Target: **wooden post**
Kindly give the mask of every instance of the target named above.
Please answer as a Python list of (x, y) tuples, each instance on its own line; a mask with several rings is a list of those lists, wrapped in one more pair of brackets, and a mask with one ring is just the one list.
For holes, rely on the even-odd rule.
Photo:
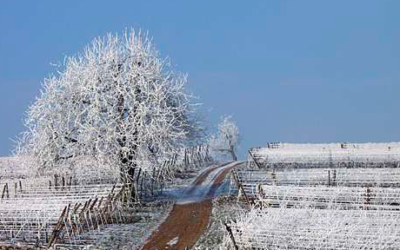
[[(366, 188), (365, 201), (365, 205), (367, 205), (367, 206), (370, 205), (371, 201), (371, 191), (369, 187)], [(366, 210), (370, 210), (368, 209), (370, 208), (366, 207)]]
[(242, 185), (239, 181), (239, 179), (236, 172), (233, 170), (232, 169), (232, 174), (236, 184), (237, 185), (239, 190), (242, 192), (245, 197), (246, 202), (249, 206), (251, 210), (251, 208), (252, 202), (251, 202), (246, 193)]
[(333, 170), (333, 185), (336, 186), (336, 170)]
[[(261, 184), (257, 184), (257, 192), (259, 196), (259, 197), (264, 198), (266, 198), (267, 197), (262, 188), (262, 185)], [(271, 205), (270, 202), (265, 201), (261, 201), (260, 199), (259, 204), (261, 209), (263, 209), (264, 205), (268, 207)]]
[[(86, 219), (86, 216), (87, 210), (90, 206), (91, 202), (91, 199), (88, 200), (90, 201), (85, 202), (85, 204), (79, 215), (79, 223), (82, 225), (81, 221), (84, 219)], [(84, 229), (81, 225), (81, 231), (82, 233)]]
[(62, 212), (60, 217), (59, 218), (57, 223), (52, 233), (50, 240), (48, 244), (48, 249), (49, 247), (50, 249), (54, 242), (55, 243), (58, 236), (60, 230), (61, 230), (63, 223), (63, 219), (66, 213), (68, 206), (66, 206)]
[(261, 169), (261, 165), (257, 162), (252, 153), (251, 150), (248, 150), (249, 155), (250, 155), (258, 168)]
[(10, 198), (9, 193), (8, 183), (7, 182), (5, 187), (6, 187), (7, 198)]
[(77, 212), (77, 211), (82, 204), (81, 203), (77, 203), (76, 205), (75, 203), (75, 206), (73, 210), (73, 214), (76, 214)]
[[(72, 235), (76, 235), (77, 228), (78, 226), (75, 222), (75, 221), (74, 219), (74, 223), (71, 223), (72, 227), (71, 225), (71, 233)], [(77, 203), (76, 205), (75, 203), (75, 206), (72, 212), (73, 215), (76, 215), (79, 208), (82, 204), (81, 203)], [(80, 223), (79, 221), (78, 219), (78, 223)]]
[(64, 226), (67, 234), (68, 235), (69, 235), (68, 226), (67, 224), (70, 224), (69, 227), (72, 228), (71, 218), (70, 211), (71, 204), (70, 203), (67, 207), (67, 210), (63, 220), (63, 226), (60, 230), (64, 228)]
[(46, 222), (45, 227), (45, 243), (48, 243), (49, 239), (48, 238), (48, 225)]
[(89, 210), (93, 210), (96, 203), (97, 203), (98, 199), (97, 196), (91, 205)]
[(276, 176), (275, 167), (273, 167), (271, 175), (273, 180), (273, 183), (276, 183), (276, 179), (277, 181)]
[(2, 199), (4, 199), (7, 186), (7, 183), (6, 183), (3, 188), (2, 195)]
[(329, 187), (331, 183), (330, 178), (330, 170), (328, 170), (328, 185)]
[(98, 209), (100, 209), (102, 204), (103, 200), (104, 197), (101, 197), (101, 198), (98, 205)]
[(56, 191), (58, 187), (58, 176), (56, 175), (54, 175), (54, 184)]
[(239, 250), (239, 249), (236, 243), (232, 230), (228, 224), (224, 223), (224, 225), (230, 236), (230, 238), (232, 242), (235, 249), (235, 250)]
[(262, 186), (259, 182), (257, 185), (256, 191), (257, 190), (258, 195), (262, 198), (265, 198), (266, 196), (262, 188)]

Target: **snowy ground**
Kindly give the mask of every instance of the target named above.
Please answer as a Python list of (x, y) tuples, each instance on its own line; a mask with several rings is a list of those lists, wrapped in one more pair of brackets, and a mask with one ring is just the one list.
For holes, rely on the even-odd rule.
[(166, 218), (172, 208), (172, 202), (165, 201), (158, 203), (147, 204), (148, 213), (138, 214), (136, 223), (130, 224), (116, 224), (107, 226), (102, 229), (100, 235), (96, 232), (90, 232), (85, 235), (96, 243), (88, 247), (88, 249), (97, 249), (106, 250), (110, 249), (121, 250), (139, 250), (144, 243), (145, 240), (150, 236), (151, 232), (158, 228), (158, 227)]
[(227, 238), (223, 239), (226, 234), (226, 230), (224, 224), (225, 222), (229, 222), (236, 219), (241, 212), (246, 209), (245, 203), (237, 203), (236, 197), (228, 196), (221, 196), (213, 200), (212, 216), (211, 216), (208, 228), (206, 232), (197, 242), (193, 249), (200, 250), (211, 250), (224, 249), (231, 242), (227, 242)]
[[(196, 178), (210, 168), (215, 167), (219, 165), (214, 165), (202, 170), (198, 173), (192, 173), (176, 181), (178, 184), (164, 191), (164, 198), (157, 202), (146, 204), (148, 207), (148, 213), (142, 213), (143, 217), (141, 217), (141, 212), (137, 216), (137, 222), (125, 225), (110, 225), (102, 228), (101, 232), (90, 232), (83, 236), (96, 243), (88, 247), (88, 249), (119, 249), (124, 250), (131, 249), (135, 250), (141, 248), (146, 240), (154, 230), (156, 230), (168, 216), (172, 208), (174, 202), (179, 203), (185, 203), (203, 200), (207, 198), (206, 193), (210, 190), (212, 181), (223, 171), (232, 166), (231, 164), (226, 166), (215, 171), (208, 175), (200, 190), (195, 193), (190, 199), (188, 194), (186, 197), (185, 194), (190, 190), (189, 187), (193, 183)], [(218, 194), (226, 193), (229, 182), (226, 181), (218, 190)], [(175, 241), (171, 240), (170, 244), (173, 245)]]
[(400, 160), (400, 143), (341, 143), (319, 144), (303, 144), (279, 143), (274, 146), (270, 146), (262, 148), (253, 148), (252, 151), (253, 156), (269, 164), (308, 164), (306, 165), (314, 164), (318, 165), (325, 164), (356, 163), (371, 164), (398, 163)]
[[(167, 191), (160, 197), (156, 197), (157, 201), (147, 202), (143, 206), (138, 208), (134, 213), (134, 224), (122, 224), (105, 225), (101, 226), (101, 230), (97, 230), (85, 233), (81, 238), (86, 240), (91, 244), (84, 249), (139, 249), (144, 242), (150, 235), (164, 220), (168, 215), (172, 207), (173, 202), (176, 201), (177, 197), (184, 192), (189, 185), (193, 183), (194, 179), (198, 176), (200, 170), (193, 170), (182, 173), (175, 179), (173, 183), (167, 184)], [(14, 180), (24, 179), (23, 185), (24, 189), (27, 188), (26, 181), (36, 186), (38, 177), (32, 178), (30, 169), (22, 166), (14, 157), (0, 158), (0, 184), (3, 182), (10, 182)], [(76, 247), (69, 245), (69, 246), (58, 244), (57, 249), (82, 249), (82, 247), (78, 247), (79, 242)], [(48, 184), (47, 178), (43, 183)], [(205, 170), (204, 167), (201, 172)]]
[(191, 175), (187, 175), (185, 179), (180, 179), (176, 181), (178, 184), (172, 188), (166, 190), (163, 198), (156, 202), (148, 203), (146, 204), (146, 208), (140, 209), (138, 213), (135, 217), (136, 219), (134, 224), (115, 224), (106, 226), (101, 229), (101, 232), (95, 231), (89, 232), (82, 236), (82, 238), (87, 238), (94, 243), (86, 248), (90, 250), (98, 249), (103, 250), (113, 249), (118, 250), (140, 250), (147, 238), (150, 237), (151, 233), (158, 228), (161, 223), (167, 218), (177, 197), (185, 191), (187, 187), (192, 183), (198, 174), (193, 172)]
[[(185, 193), (187, 199), (175, 205), (169, 216), (156, 232), (154, 232), (146, 244), (143, 249), (149, 250), (158, 249), (191, 249), (207, 229), (212, 211), (212, 199), (215, 198), (215, 195), (221, 193), (218, 189), (223, 188), (225, 178), (231, 169), (240, 164), (239, 162), (234, 162), (226, 165), (211, 167), (206, 171), (200, 174)], [(194, 197), (189, 198), (190, 194)]]
[[(184, 188), (181, 193), (177, 200), (176, 204), (184, 204), (202, 201), (208, 199), (221, 195), (226, 189), (227, 182), (224, 182), (223, 186), (217, 189), (216, 193), (210, 196), (210, 191), (215, 180), (219, 175), (227, 169), (231, 168), (238, 162), (233, 162), (235, 163), (228, 164), (223, 167), (217, 169), (217, 170), (210, 172), (205, 179), (200, 185), (196, 185), (196, 189), (193, 191), (191, 187)], [(203, 173), (201, 172), (199, 176)], [(218, 165), (213, 166), (217, 167)]]

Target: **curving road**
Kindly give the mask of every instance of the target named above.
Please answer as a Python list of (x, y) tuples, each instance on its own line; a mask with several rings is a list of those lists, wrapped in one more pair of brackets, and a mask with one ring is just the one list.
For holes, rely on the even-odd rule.
[(220, 166), (212, 167), (202, 172), (196, 179), (189, 188), (186, 189), (183, 195), (174, 206), (166, 220), (159, 226), (158, 230), (154, 231), (141, 250), (154, 250), (177, 249), (181, 250), (190, 249), (204, 232), (208, 225), (212, 209), (212, 199), (223, 182), (227, 173), (233, 168), (240, 164), (238, 161), (233, 163), (225, 164)]

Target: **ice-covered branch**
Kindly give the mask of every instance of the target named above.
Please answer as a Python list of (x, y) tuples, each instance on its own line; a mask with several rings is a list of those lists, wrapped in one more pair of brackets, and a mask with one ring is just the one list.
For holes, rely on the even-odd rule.
[(218, 154), (227, 154), (231, 156), (233, 160), (237, 160), (236, 149), (239, 144), (239, 130), (236, 124), (232, 119), (232, 117), (228, 116), (227, 117), (223, 117), (221, 122), (218, 127), (218, 131), (216, 135), (212, 135), (209, 139), (209, 143), (211, 150)]
[(32, 154), (42, 170), (57, 167), (65, 168), (76, 158), (81, 156), (90, 157), (96, 160), (98, 165), (116, 165), (125, 171), (134, 168), (151, 168), (158, 165), (153, 163), (162, 161), (178, 151), (195, 131), (199, 130), (198, 123), (194, 118), (195, 106), (192, 102), (192, 96), (185, 91), (187, 77), (172, 70), (169, 61), (161, 58), (148, 36), (141, 33), (136, 33), (132, 30), (121, 36), (110, 34), (104, 38), (96, 38), (81, 54), (67, 58), (64, 67), (59, 73), (44, 80), (41, 94), (30, 108), (26, 122), (27, 131), (21, 139), (19, 154)]

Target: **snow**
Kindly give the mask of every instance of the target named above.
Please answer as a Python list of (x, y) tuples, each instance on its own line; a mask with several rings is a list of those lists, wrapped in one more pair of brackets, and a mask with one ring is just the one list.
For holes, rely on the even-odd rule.
[(179, 237), (176, 237), (174, 238), (170, 241), (167, 243), (167, 245), (172, 246), (176, 245), (178, 243), (179, 239)]
[(233, 162), (231, 163), (226, 165), (211, 172), (206, 178), (204, 182), (199, 185), (194, 189), (191, 187), (189, 187), (184, 190), (183, 191), (181, 196), (179, 196), (176, 203), (179, 204), (185, 204), (199, 202), (209, 199), (222, 194), (220, 190), (222, 190), (220, 186), (213, 195), (213, 197), (210, 196), (211, 190), (212, 190), (215, 179), (224, 171), (227, 169), (231, 168), (236, 165), (240, 164), (240, 162)]
[(256, 209), (242, 215), (237, 222), (231, 224), (232, 230), (234, 234), (236, 242), (240, 248), (283, 249), (378, 249), (399, 249), (400, 244), (397, 240), (400, 236), (400, 213), (389, 211), (347, 210), (301, 209), (284, 208)]
[(91, 242), (91, 246), (87, 248), (95, 250), (95, 249), (106, 250), (110, 249), (127, 250), (140, 250), (146, 240), (159, 226), (168, 216), (172, 208), (172, 202), (164, 202), (156, 202), (147, 204), (147, 207), (140, 208), (136, 211), (136, 215), (139, 220), (138, 222), (131, 224), (112, 224), (103, 226), (101, 231), (93, 230), (81, 235), (82, 238), (86, 238), (88, 242)]
[[(19, 158), (10, 157), (8, 158), (0, 158), (0, 192), (8, 182), (10, 198), (0, 199), (0, 240), (3, 244), (10, 241), (10, 238), (17, 237), (16, 242), (28, 240), (36, 235), (29, 235), (24, 228), (16, 228), (17, 232), (11, 237), (12, 231), (9, 230), (10, 225), (3, 225), (3, 222), (12, 223), (19, 221), (23, 227), (33, 222), (50, 223), (46, 230), (49, 236), (53, 227), (66, 205), (70, 204), (83, 203), (89, 199), (107, 196), (112, 186), (105, 177), (112, 178), (116, 177), (119, 181), (119, 171), (110, 169), (111, 173), (102, 168), (92, 168), (90, 162), (82, 158), (81, 167), (74, 173), (80, 178), (72, 180), (77, 181), (76, 185), (64, 187), (60, 185), (61, 179), (59, 174), (59, 188), (54, 188), (54, 176), (36, 176), (33, 170), (22, 164)], [(65, 246), (76, 244), (85, 244), (91, 249), (137, 249), (150, 234), (167, 216), (172, 207), (172, 196), (166, 196), (158, 201), (145, 203), (135, 208), (134, 213), (122, 211), (122, 216), (133, 216), (135, 223), (123, 225), (119, 224), (103, 225), (98, 229), (87, 232), (61, 243)], [(179, 178), (166, 185), (171, 186), (181, 186), (177, 189), (176, 194), (182, 194), (183, 190), (193, 181), (200, 169), (204, 173), (206, 164), (210, 164), (205, 158), (205, 150), (199, 151), (195, 149), (192, 155), (190, 151), (186, 156), (186, 161), (179, 155), (175, 161), (182, 169), (190, 169), (190, 173), (181, 173)], [(18, 183), (21, 179), (23, 193), (19, 187), (14, 191), (14, 183)], [(114, 191), (118, 191), (120, 185), (117, 185)], [(53, 183), (49, 188), (49, 180)], [(103, 203), (107, 203), (105, 198)], [(149, 210), (149, 206), (154, 208)]]
[(214, 157), (217, 158), (232, 157), (234, 161), (238, 159), (237, 158), (235, 151), (239, 144), (240, 143), (239, 138), (239, 130), (236, 124), (233, 120), (231, 116), (227, 116), (222, 118), (220, 123), (218, 126), (218, 130), (217, 134), (211, 135), (208, 141), (208, 145), (209, 144)]
[[(241, 169), (236, 171), (239, 180), (247, 195), (253, 197), (254, 203), (249, 211), (242, 211), (240, 215), (231, 219), (229, 224), (239, 249), (344, 249), (400, 249), (400, 223), (399, 201), (400, 195), (400, 169), (397, 164), (400, 159), (400, 143), (368, 143), (366, 144), (274, 144), (266, 148), (252, 149), (254, 160), (262, 160), (277, 168)], [(343, 162), (357, 162), (361, 163), (370, 162), (374, 163), (376, 167), (361, 164), (343, 168), (339, 164)], [(230, 242), (230, 236), (226, 231), (223, 242)], [(392, 162), (391, 167), (385, 167), (386, 162)], [(325, 163), (333, 163), (330, 167)], [(303, 164), (300, 168), (297, 164)]]
[[(127, 172), (130, 168), (142, 169), (134, 173), (157, 170), (157, 176), (169, 178), (173, 173), (175, 165), (161, 164), (172, 160), (174, 155), (189, 143), (196, 144), (201, 128), (195, 112), (197, 104), (192, 103), (195, 99), (186, 90), (187, 76), (173, 70), (168, 59), (161, 58), (148, 35), (130, 30), (121, 36), (110, 34), (103, 38), (97, 38), (80, 54), (66, 58), (64, 67), (57, 70), (57, 74), (44, 80), (43, 89), (40, 95), (29, 109), (25, 122), (26, 132), (22, 134), (16, 151), (19, 155), (26, 154), (35, 156), (35, 160), (43, 171), (56, 169), (67, 169), (74, 165), (77, 169), (76, 158), (86, 157), (95, 162), (94, 166), (101, 167), (105, 165), (114, 166)], [(128, 176), (133, 179), (137, 176)]]
[(400, 143), (396, 142), (391, 143), (347, 143), (343, 144), (339, 143), (323, 144), (294, 144), (286, 143), (274, 144), (274, 147), (254, 148), (251, 151), (255, 158), (260, 158), (267, 164), (279, 163), (284, 164), (292, 163), (299, 164), (322, 164), (331, 163), (335, 164), (343, 162), (362, 163), (400, 162)]
[(228, 249), (230, 250), (234, 248), (227, 248), (226, 246), (230, 244), (230, 239), (227, 239), (224, 235), (226, 231), (225, 226), (222, 224), (229, 221), (237, 219), (244, 212), (247, 207), (243, 204), (237, 202), (236, 198), (228, 196), (220, 196), (213, 200), (212, 204), (212, 213), (207, 231), (204, 233), (196, 243), (193, 249), (198, 250), (217, 250)]

